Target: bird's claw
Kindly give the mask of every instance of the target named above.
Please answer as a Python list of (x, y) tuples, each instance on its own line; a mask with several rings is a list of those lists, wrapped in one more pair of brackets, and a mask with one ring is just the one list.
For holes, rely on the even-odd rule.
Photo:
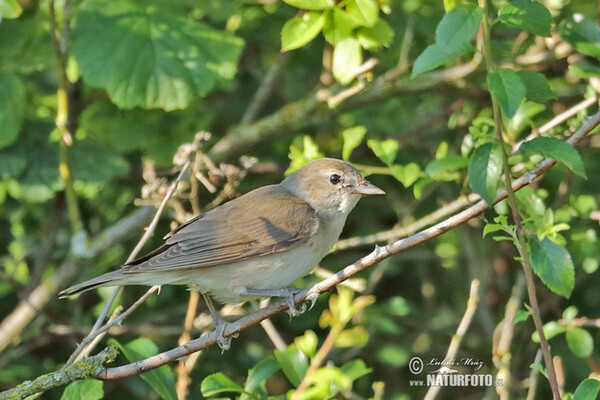
[(300, 310), (297, 309), (295, 303), (294, 298), (295, 294), (296, 294), (300, 292), (300, 290), (296, 288), (288, 288), (288, 293), (285, 297), (285, 302), (288, 307), (291, 318), (295, 317), (298, 315), (303, 314), (306, 310), (306, 306), (303, 302), (301, 305)]
[(215, 332), (218, 346), (221, 348), (223, 354), (224, 351), (231, 349), (230, 348), (233, 335), (229, 337), (225, 338), (223, 334), (228, 323), (224, 323), (217, 326), (216, 325)]
[[(306, 300), (310, 301), (310, 305), (308, 308), (309, 312), (312, 309), (315, 304), (317, 299), (319, 296), (319, 294), (317, 293), (311, 293), (313, 294), (309, 294), (306, 298)], [(304, 303), (303, 305), (305, 305)]]

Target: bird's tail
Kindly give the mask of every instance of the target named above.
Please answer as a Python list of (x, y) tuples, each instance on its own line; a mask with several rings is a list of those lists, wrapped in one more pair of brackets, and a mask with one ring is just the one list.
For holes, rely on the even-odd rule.
[(115, 271), (112, 271), (87, 281), (78, 284), (64, 290), (59, 293), (59, 298), (65, 298), (90, 290), (97, 287), (108, 286), (115, 286), (120, 284), (119, 280), (120, 281), (123, 277), (123, 273), (120, 269)]

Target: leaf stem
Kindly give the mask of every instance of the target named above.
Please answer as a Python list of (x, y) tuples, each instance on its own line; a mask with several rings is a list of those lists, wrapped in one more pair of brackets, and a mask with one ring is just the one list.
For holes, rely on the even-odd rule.
[[(59, 28), (57, 26), (54, 0), (49, 0), (49, 17), (51, 30), (50, 34), (57, 63), (58, 80), (56, 124), (60, 134), (59, 151), (59, 169), (60, 175), (64, 183), (65, 197), (73, 235), (84, 231), (84, 227), (79, 209), (76, 195), (74, 187), (74, 181), (72, 173), (70, 151), (73, 141), (73, 134), (69, 131), (68, 124), (70, 113), (68, 94), (68, 88), (69, 84), (66, 72), (67, 58), (67, 54), (61, 45)], [(65, 23), (65, 30), (68, 28)], [(67, 32), (63, 32), (63, 37), (66, 33)]]
[[(535, 277), (532, 269), (525, 239), (522, 230), (521, 218), (511, 180), (511, 171), (502, 133), (502, 121), (500, 108), (493, 96), (491, 96), (493, 115), (496, 128), (497, 138), (501, 144), (502, 154), (502, 161), (507, 198), (512, 212), (512, 216), (516, 227), (516, 239), (515, 244), (520, 255), (525, 277), (530, 304), (531, 312), (536, 329), (540, 337), (540, 344), (548, 373), (548, 378), (552, 391), (555, 400), (560, 400), (561, 396), (555, 371), (549, 344), (543, 332), (543, 326), (538, 305), (535, 286)], [(488, 13), (488, 4), (487, 0), (479, 0), (479, 4), (484, 10), (484, 14), (482, 19), (483, 37), (482, 45), (484, 57), (488, 73), (495, 71), (496, 67), (494, 63), (491, 48), (491, 31)]]

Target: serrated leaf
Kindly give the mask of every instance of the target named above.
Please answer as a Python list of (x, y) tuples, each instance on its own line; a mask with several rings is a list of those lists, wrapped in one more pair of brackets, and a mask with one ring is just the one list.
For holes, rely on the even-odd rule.
[(569, 299), (574, 286), (574, 266), (570, 254), (564, 247), (553, 242), (549, 238), (544, 238), (541, 242), (536, 236), (530, 236), (529, 241), (531, 252), (531, 262), (533, 270), (547, 287), (555, 293)]
[(562, 163), (570, 169), (576, 174), (583, 178), (587, 178), (584, 165), (580, 155), (570, 144), (559, 139), (548, 137), (538, 137), (526, 142), (522, 143), (519, 149), (524, 155), (539, 154), (545, 157), (555, 160)]
[(394, 37), (395, 33), (389, 24), (384, 19), (379, 19), (373, 27), (362, 27), (357, 30), (357, 37), (364, 49), (375, 49), (381, 47), (389, 47)]
[(279, 363), (285, 375), (293, 385), (297, 387), (304, 376), (308, 368), (308, 359), (305, 354), (298, 349), (295, 345), (291, 345), (284, 350), (274, 350), (275, 357)]
[(323, 34), (327, 42), (335, 46), (336, 45), (343, 40), (349, 37), (353, 26), (353, 22), (346, 12), (338, 9), (333, 9), (325, 11), (325, 19), (323, 29)]
[(495, 224), (489, 223), (484, 226), (482, 237), (484, 237), (489, 234), (492, 233), (500, 231), (505, 231), (505, 227), (500, 224)]
[(557, 97), (551, 89), (545, 76), (538, 72), (526, 70), (516, 71), (525, 86), (526, 90), (525, 97), (537, 103), (543, 103), (551, 99), (556, 99)]
[(85, 379), (87, 380), (76, 381), (69, 384), (65, 389), (61, 397), (61, 400), (97, 400), (102, 399), (104, 395), (103, 386), (103, 382), (95, 379)]
[(500, 69), (498, 70), (487, 74), (486, 80), (490, 92), (502, 109), (505, 114), (510, 118), (514, 116), (519, 106), (525, 97), (526, 92), (526, 88), (518, 74), (514, 71), (509, 69)]
[(419, 177), (421, 171), (419, 165), (415, 163), (410, 163), (404, 166), (400, 165), (395, 165), (391, 166), (391, 170), (392, 174), (397, 180), (401, 182), (404, 187), (406, 188), (413, 184)]
[(598, 393), (600, 390), (600, 381), (595, 379), (589, 378), (582, 381), (578, 386), (573, 396), (572, 400), (596, 400)]
[(176, 13), (169, 8), (151, 6), (131, 0), (125, 0), (114, 3), (108, 0), (87, 0), (82, 4), (73, 33), (72, 50), (86, 83), (106, 89), (113, 102), (124, 108), (143, 107), (169, 110), (185, 108), (193, 100), (208, 93), (217, 86), (232, 79), (236, 71), (236, 64), (243, 45), (242, 40), (226, 32), (214, 29), (206, 24)]
[(207, 397), (216, 395), (217, 394), (226, 393), (230, 392), (241, 393), (244, 391), (242, 387), (220, 372), (207, 376), (202, 382), (201, 385), (201, 389), (202, 395)]
[(333, 58), (332, 72), (337, 81), (342, 84), (346, 84), (352, 81), (356, 76), (356, 72), (358, 68), (362, 63), (362, 49), (358, 40), (354, 38), (348, 38), (341, 41), (334, 47)]
[(286, 23), (282, 29), (281, 36), (282, 50), (287, 51), (299, 48), (313, 40), (321, 31), (323, 27), (325, 19), (323, 13), (311, 11), (313, 12), (306, 12), (304, 15), (290, 19)]
[(309, 10), (322, 10), (330, 8), (334, 8), (335, 4), (334, 0), (282, 0), (287, 4), (300, 9)]
[(446, 13), (436, 28), (435, 40), (437, 45), (444, 47), (458, 47), (462, 44), (469, 43), (479, 29), (483, 13), (482, 8), (466, 5), (461, 5)]
[(538, 371), (546, 377), (547, 377), (547, 372), (543, 365), (539, 363), (532, 363), (530, 366), (531, 369), (534, 369)]
[(342, 156), (343, 160), (348, 161), (353, 150), (361, 144), (367, 130), (364, 126), (357, 126), (345, 129), (342, 134), (343, 138), (343, 145)]
[(593, 339), (590, 333), (586, 330), (580, 327), (574, 327), (567, 330), (566, 335), (566, 340), (569, 348), (573, 353), (576, 356), (580, 358), (585, 358), (589, 356), (593, 353), (594, 348), (594, 344)]
[(17, 18), (21, 15), (23, 10), (20, 4), (15, 0), (0, 0), (0, 20), (3, 18), (9, 19), (13, 19)]
[(372, 27), (377, 22), (378, 18), (378, 7), (376, 3), (372, 0), (350, 0), (346, 6), (346, 10), (349, 16), (360, 26)]
[(393, 139), (389, 139), (382, 141), (371, 139), (367, 141), (367, 145), (382, 162), (388, 166), (392, 165), (396, 157), (399, 147), (399, 142)]
[(6, 147), (14, 142), (21, 129), (23, 121), (25, 104), (25, 90), (23, 82), (19, 77), (12, 75), (0, 74), (0, 125), (2, 129), (0, 136), (0, 148)]
[(487, 143), (476, 148), (471, 157), (469, 162), (468, 171), (469, 182), (472, 190), (477, 193), (491, 206), (493, 204), (499, 184), (502, 171), (502, 158), (501, 149), (499, 145), (492, 143)]
[[(164, 365), (158, 368), (150, 370), (139, 375), (147, 383), (160, 395), (163, 400), (176, 400), (177, 396), (175, 390), (175, 380), (174, 375), (171, 369), (168, 365)], [(134, 362), (142, 360), (158, 354), (158, 347), (151, 340), (144, 338), (138, 338), (122, 346), (116, 339), (109, 339), (108, 343), (117, 346), (130, 362)]]
[(473, 45), (467, 42), (454, 46), (441, 46), (436, 43), (429, 46), (419, 55), (413, 66), (411, 74), (411, 79), (447, 63), (468, 52), (473, 50)]
[(533, 0), (517, 0), (506, 3), (500, 10), (498, 19), (507, 24), (540, 36), (551, 37), (550, 31), (552, 20), (549, 10), (542, 4)]
[(597, 58), (600, 57), (600, 28), (593, 20), (586, 18), (580, 14), (576, 14), (573, 18), (567, 18), (562, 21), (559, 26), (558, 31), (561, 37), (575, 48), (580, 53)]

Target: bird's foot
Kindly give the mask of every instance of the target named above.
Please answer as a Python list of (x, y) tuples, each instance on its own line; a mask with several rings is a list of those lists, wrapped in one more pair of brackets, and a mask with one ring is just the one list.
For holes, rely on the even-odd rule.
[(292, 287), (288, 288), (280, 289), (253, 289), (244, 287), (240, 287), (236, 290), (239, 295), (254, 295), (258, 296), (279, 297), (284, 298), (285, 302), (289, 309), (291, 316), (294, 317), (305, 312), (306, 310), (306, 305), (303, 303), (300, 310), (296, 309), (295, 304), (294, 298), (295, 294), (299, 293), (300, 289)]
[[(306, 300), (310, 301), (310, 305), (308, 308), (309, 312), (311, 310), (316, 302), (316, 301), (319, 296), (319, 294), (317, 293), (312, 293), (307, 296)], [(307, 303), (303, 303), (303, 306), (307, 305), (305, 304)]]
[(209, 296), (203, 293), (202, 295), (209, 309), (211, 317), (215, 325), (215, 332), (217, 343), (223, 352), (230, 349), (232, 338), (236, 338), (239, 337), (239, 331), (233, 332), (228, 338), (223, 335), (228, 324), (218, 313), (215, 308)]

